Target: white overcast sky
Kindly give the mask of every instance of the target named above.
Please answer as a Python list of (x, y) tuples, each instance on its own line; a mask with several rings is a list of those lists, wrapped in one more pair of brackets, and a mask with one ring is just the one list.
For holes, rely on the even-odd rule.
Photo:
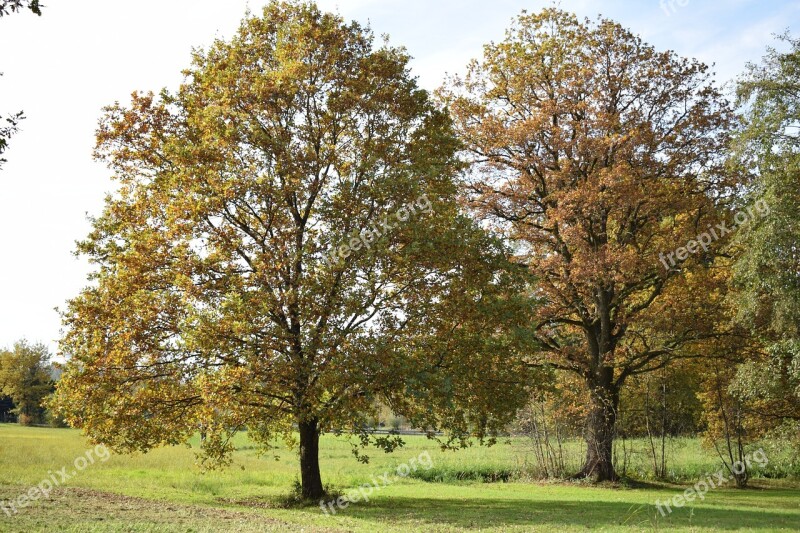
[[(108, 171), (91, 158), (96, 123), (103, 105), (126, 100), (133, 90), (158, 90), (163, 87), (175, 88), (181, 81), (180, 71), (189, 65), (191, 47), (206, 47), (216, 36), (231, 36), (248, 7), (256, 13), (264, 3), (256, 0), (71, 0), (44, 0), (46, 7), (41, 18), (27, 12), (0, 18), (0, 115), (24, 108), (28, 118), (6, 154), (9, 161), (0, 172), (0, 348), (22, 338), (44, 342), (55, 349), (61, 322), (55, 310), (86, 285), (87, 264), (73, 256), (74, 242), (88, 234), (87, 214), (99, 214), (105, 194), (114, 188)], [(758, 60), (777, 32), (800, 33), (800, 0), (561, 0), (560, 7), (592, 18), (600, 14), (617, 20), (659, 48), (672, 49), (685, 56), (696, 57), (714, 66), (720, 81), (730, 80), (742, 71), (746, 62)], [(469, 59), (480, 56), (482, 43), (501, 39), (510, 19), (524, 9), (534, 11), (553, 3), (548, 0), (320, 0), (321, 8), (370, 24), (377, 35), (389, 34), (393, 44), (405, 46), (414, 58), (412, 66), (424, 88), (437, 88), (446, 72), (460, 72)]]

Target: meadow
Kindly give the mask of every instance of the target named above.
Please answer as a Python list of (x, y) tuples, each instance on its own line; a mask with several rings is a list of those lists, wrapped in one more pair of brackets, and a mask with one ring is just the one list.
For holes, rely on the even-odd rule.
[[(49, 498), (36, 501), (14, 513), (0, 512), (0, 531), (243, 531), (522, 531), (579, 531), (591, 528), (606, 531), (720, 531), (800, 531), (800, 483), (757, 477), (749, 489), (741, 490), (728, 486), (709, 491), (706, 497), (661, 517), (654, 502), (668, 500), (708, 473), (720, 469), (714, 454), (692, 439), (679, 442), (671, 454), (681, 470), (673, 471), (676, 482), (630, 482), (608, 487), (566, 482), (538, 482), (524, 477), (529, 454), (523, 438), (505, 440), (492, 447), (474, 447), (454, 452), (440, 450), (435, 443), (422, 437), (407, 437), (405, 446), (391, 454), (371, 450), (369, 464), (357, 463), (347, 438), (325, 435), (320, 446), (323, 478), (333, 492), (341, 494), (391, 472), (391, 483), (373, 491), (368, 502), (357, 502), (332, 514), (315, 505), (300, 507), (287, 503), (297, 476), (296, 455), (283, 448), (261, 456), (244, 434), (239, 436), (233, 466), (225, 470), (202, 473), (196, 466), (195, 450), (184, 447), (163, 448), (144, 455), (113, 455), (106, 461), (97, 460), (53, 490)], [(74, 462), (91, 447), (77, 430), (29, 428), (6, 424), (0, 426), (0, 500), (13, 500), (64, 467), (74, 471)], [(397, 477), (397, 467), (422, 456), (431, 458), (406, 477)], [(630, 468), (646, 471), (646, 457), (633, 455)], [(771, 476), (767, 469), (755, 476)]]

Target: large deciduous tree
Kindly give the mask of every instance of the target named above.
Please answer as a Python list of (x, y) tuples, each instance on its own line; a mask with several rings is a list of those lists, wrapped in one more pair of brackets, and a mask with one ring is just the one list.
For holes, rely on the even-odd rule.
[[(364, 427), (378, 400), (407, 417), (415, 427), (447, 430), (445, 444), (459, 445), (470, 435), (488, 436), (508, 422), (524, 396), (525, 370), (510, 357), (524, 337), (517, 275), (505, 267), (505, 249), (461, 212), (457, 199), (458, 145), (449, 116), (438, 110), (408, 72), (408, 57), (402, 49), (374, 45), (371, 31), (307, 4), (272, 2), (259, 17), (248, 17), (234, 38), (198, 53), (177, 93), (135, 94), (129, 107), (110, 106), (98, 132), (98, 155), (109, 163), (121, 185), (79, 249), (97, 266), (92, 285), (68, 304), (62, 350), (71, 356), (56, 399), (71, 424), (83, 427), (91, 437), (124, 452), (183, 442), (202, 427), (204, 458), (223, 464), (231, 455), (230, 435), (241, 427), (266, 448), (279, 436), (291, 442), (298, 429), (302, 496), (315, 499), (324, 494), (318, 459), (319, 435), (326, 431), (350, 431), (365, 439)], [(376, 442), (390, 449), (399, 443), (391, 437)]]
[(738, 97), (746, 124), (736, 139), (734, 157), (737, 165), (743, 165), (755, 178), (746, 201), (752, 204), (759, 202), (769, 206), (772, 215), (750, 226), (736, 236), (739, 253), (735, 267), (736, 303), (740, 311), (739, 318), (759, 335), (767, 348), (763, 356), (740, 367), (734, 391), (762, 421), (775, 423), (783, 419), (800, 420), (800, 130), (800, 39), (785, 35), (779, 41), (789, 49), (781, 52), (771, 47), (761, 63), (751, 65), (738, 85)]
[[(472, 208), (516, 244), (519, 258), (537, 279), (533, 289), (544, 301), (536, 321), (537, 336), (546, 348), (531, 364), (546, 364), (581, 376), (592, 398), (586, 425), (587, 457), (580, 476), (609, 481), (617, 477), (612, 464), (612, 448), (620, 389), (629, 377), (661, 368), (675, 358), (701, 356), (699, 342), (721, 334), (718, 311), (727, 274), (713, 262), (716, 248), (728, 240), (729, 223), (722, 229), (716, 228), (724, 212), (720, 209), (731, 190), (722, 160), (733, 116), (703, 64), (655, 49), (612, 20), (582, 21), (559, 9), (547, 9), (537, 14), (521, 14), (502, 42), (485, 46), (483, 59), (471, 62), (466, 77), (451, 79), (441, 93), (449, 105), (473, 167), (466, 180)], [(708, 233), (700, 245), (698, 235)]]

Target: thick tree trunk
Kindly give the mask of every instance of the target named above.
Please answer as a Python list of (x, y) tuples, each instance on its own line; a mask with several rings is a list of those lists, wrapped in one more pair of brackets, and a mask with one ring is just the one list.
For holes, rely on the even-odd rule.
[(319, 433), (317, 420), (299, 422), (300, 444), (300, 459), (301, 477), (302, 497), (305, 499), (311, 499), (315, 500), (323, 497), (324, 493), (319, 466)]
[(585, 463), (581, 471), (575, 477), (592, 479), (597, 482), (606, 481), (616, 481), (618, 477), (613, 466), (613, 444), (619, 397), (619, 392), (616, 386), (609, 380), (602, 379), (600, 384), (596, 383), (590, 383), (591, 397), (591, 407), (587, 417), (586, 432), (587, 453)]

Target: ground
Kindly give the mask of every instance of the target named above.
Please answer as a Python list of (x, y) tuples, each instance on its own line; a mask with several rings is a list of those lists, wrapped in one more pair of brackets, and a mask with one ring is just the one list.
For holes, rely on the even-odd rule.
[[(304, 507), (286, 506), (286, 498), (296, 477), (297, 465), (292, 452), (284, 451), (261, 457), (242, 435), (233, 468), (204, 474), (196, 468), (193, 448), (177, 447), (157, 450), (147, 455), (100, 457), (78, 470), (75, 461), (92, 447), (75, 430), (31, 428), (0, 424), (0, 500), (18, 501), (19, 496), (47, 480), (59, 480), (61, 471), (71, 475), (45, 498), (8, 513), (0, 510), (0, 531), (19, 532), (50, 531), (183, 531), (405, 531), (582, 531), (589, 529), (608, 531), (736, 531), (800, 531), (800, 483), (757, 479), (750, 490), (738, 490), (729, 486), (710, 490), (705, 497), (662, 517), (654, 505), (682, 493), (692, 482), (719, 468), (711, 454), (694, 441), (685, 441), (674, 451), (675, 463), (683, 465), (677, 476), (687, 478), (686, 483), (638, 483), (631, 486), (601, 487), (564, 483), (462, 481), (458, 478), (501, 479), (509, 472), (523, 470), (528, 457), (524, 440), (517, 439), (489, 448), (476, 447), (454, 453), (440, 451), (435, 444), (421, 437), (410, 437), (405, 447), (389, 455), (374, 450), (369, 464), (357, 464), (345, 439), (326, 435), (321, 443), (323, 480), (340, 495), (374, 480), (381, 488), (372, 490), (368, 502), (360, 501), (327, 514), (317, 505)], [(396, 474), (417, 465), (416, 477), (444, 480), (432, 483)], [(631, 469), (646, 475), (646, 460), (633, 456)]]

